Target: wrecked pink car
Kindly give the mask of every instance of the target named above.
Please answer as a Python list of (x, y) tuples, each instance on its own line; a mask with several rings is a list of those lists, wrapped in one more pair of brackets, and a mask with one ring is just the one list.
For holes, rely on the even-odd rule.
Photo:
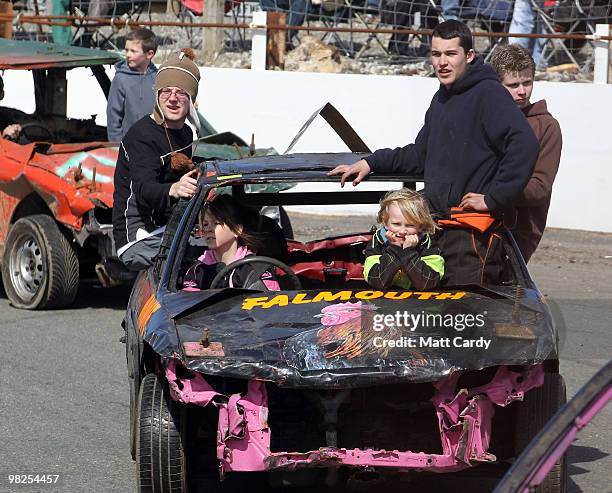
[[(382, 186), (348, 193), (314, 192), (251, 193), (249, 187), (256, 184), (337, 182), (326, 174), (338, 164), (358, 161), (362, 154), (297, 154), (203, 164), (198, 193), (190, 202), (181, 204), (167, 228), (157, 263), (135, 282), (124, 322), (130, 390), (131, 452), (137, 462), (139, 491), (175, 491), (221, 489), (245, 472), (250, 481), (268, 481), (266, 487), (323, 485), (339, 489), (346, 483), (414, 472), (453, 473), (464, 469), (512, 462), (565, 400), (565, 385), (558, 371), (558, 336), (549, 310), (532, 279), (508, 230), (501, 229), (505, 263), (499, 284), (447, 286), (432, 293), (400, 289), (374, 290), (363, 279), (364, 250), (371, 238), (372, 231), (349, 231), (339, 236), (300, 242), (287, 239), (271, 224), (259, 231), (268, 246), (256, 255), (232, 263), (219, 272), (208, 290), (182, 290), (183, 275), (203, 248), (197, 246), (199, 215), (215, 191), (225, 191), (254, 206), (377, 204), (384, 191)], [(270, 291), (256, 278), (244, 288), (227, 287), (226, 275), (246, 262), (258, 270), (274, 269), (282, 290)], [(546, 478), (548, 491), (562, 491), (566, 463), (560, 459)], [(407, 177), (369, 176), (368, 183), (393, 181), (399, 189)]]

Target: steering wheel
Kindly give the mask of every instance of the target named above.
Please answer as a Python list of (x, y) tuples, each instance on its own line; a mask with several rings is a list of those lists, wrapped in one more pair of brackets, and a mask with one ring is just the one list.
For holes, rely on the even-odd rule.
[(21, 125), (20, 139), (22, 138), (28, 142), (32, 142), (37, 139), (33, 139), (28, 135), (26, 130), (33, 128), (39, 128), (44, 130), (48, 134), (50, 142), (55, 142), (55, 136), (53, 132), (47, 125), (42, 122), (38, 122), (34, 121), (35, 122), (31, 122), (25, 123)]
[(249, 256), (231, 263), (227, 265), (218, 272), (212, 281), (209, 289), (219, 289), (226, 275), (241, 266), (251, 264), (259, 264), (258, 268), (254, 267), (247, 277), (243, 287), (249, 289), (254, 289), (270, 291), (264, 283), (261, 278), (263, 274), (270, 266), (278, 268), (287, 274), (288, 278), (291, 282), (291, 286), (293, 290), (298, 290), (302, 289), (301, 283), (298, 277), (288, 265), (283, 262), (273, 258), (264, 256)]

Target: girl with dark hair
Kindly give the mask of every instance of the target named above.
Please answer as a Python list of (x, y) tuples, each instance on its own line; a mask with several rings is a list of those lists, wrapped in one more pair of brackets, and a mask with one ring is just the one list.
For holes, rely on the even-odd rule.
[[(207, 289), (218, 272), (227, 265), (246, 257), (256, 254), (260, 246), (257, 230), (259, 215), (256, 211), (242, 205), (229, 195), (219, 195), (206, 205), (203, 215), (201, 226), (207, 248), (194, 265), (189, 268), (185, 276), (183, 286), (185, 290)], [(247, 264), (234, 269), (226, 278), (226, 282), (229, 287), (243, 287), (248, 276), (254, 268)], [(279, 285), (273, 278), (272, 274), (267, 271), (260, 277), (269, 290), (280, 290)]]

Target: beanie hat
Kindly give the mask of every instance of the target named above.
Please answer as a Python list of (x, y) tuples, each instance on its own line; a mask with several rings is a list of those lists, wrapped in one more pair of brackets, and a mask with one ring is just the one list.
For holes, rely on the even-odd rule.
[(159, 94), (160, 90), (166, 87), (177, 87), (188, 93), (190, 97), (188, 119), (199, 129), (199, 120), (194, 105), (198, 92), (198, 86), (200, 79), (200, 74), (199, 69), (194, 62), (194, 53), (192, 49), (188, 48), (184, 48), (180, 52), (172, 54), (159, 68), (156, 76), (154, 88), (155, 96), (155, 107), (152, 116), (156, 122), (160, 125), (164, 122), (164, 117), (159, 104)]

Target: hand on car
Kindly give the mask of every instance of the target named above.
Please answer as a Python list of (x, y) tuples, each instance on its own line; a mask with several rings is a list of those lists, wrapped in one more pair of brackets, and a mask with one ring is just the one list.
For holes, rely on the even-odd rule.
[(363, 159), (362, 159), (351, 165), (339, 165), (327, 174), (330, 176), (341, 175), (341, 187), (343, 187), (346, 180), (350, 177), (356, 175), (358, 176), (352, 182), (353, 186), (355, 186), (361, 182), (371, 171), (369, 164)]
[(414, 234), (406, 235), (387, 230), (385, 235), (391, 244), (401, 247), (402, 249), (411, 248), (415, 247), (419, 241), (418, 235)]
[(2, 138), (15, 141), (19, 136), (21, 132), (22, 128), (20, 124), (11, 124), (6, 127), (2, 132)]
[(470, 192), (464, 195), (460, 204), (458, 206), (465, 209), (469, 209), (480, 212), (485, 212), (490, 211), (484, 199), (485, 195)]
[(195, 169), (182, 176), (180, 180), (172, 184), (169, 191), (169, 196), (176, 198), (190, 198), (194, 195), (197, 190), (197, 174), (199, 170)]

